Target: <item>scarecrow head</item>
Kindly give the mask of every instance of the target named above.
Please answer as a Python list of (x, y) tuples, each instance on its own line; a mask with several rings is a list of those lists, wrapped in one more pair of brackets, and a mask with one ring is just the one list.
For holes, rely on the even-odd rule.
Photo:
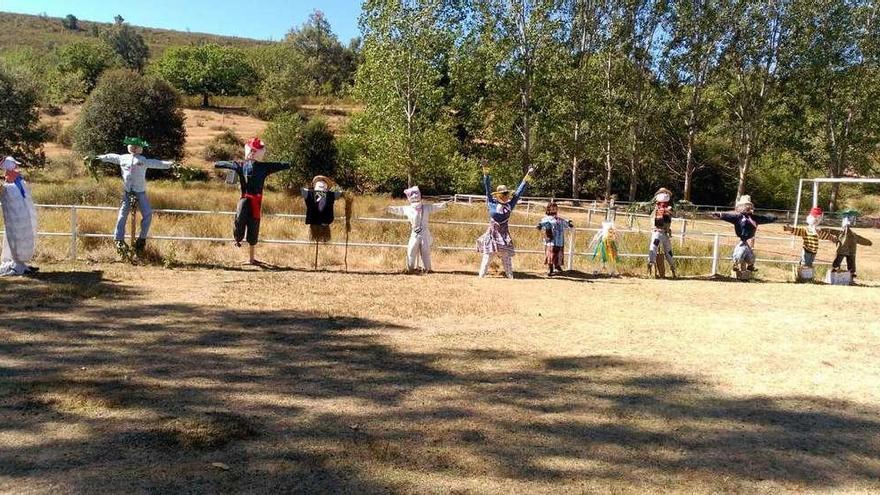
[(846, 209), (841, 211), (841, 224), (842, 228), (845, 228), (854, 225), (858, 216), (859, 216), (860, 212), (856, 210), (851, 208)]
[(742, 195), (736, 202), (735, 208), (737, 212), (744, 214), (751, 214), (754, 210), (754, 206), (751, 200), (750, 195)]
[(265, 155), (266, 149), (265, 144), (257, 137), (253, 137), (246, 142), (244, 148), (245, 160), (261, 161)]
[(127, 137), (123, 140), (123, 144), (127, 145), (127, 151), (131, 154), (142, 154), (145, 148), (150, 147), (149, 143), (145, 140), (139, 137)]
[(509, 190), (506, 185), (500, 185), (496, 187), (496, 191), (492, 193), (493, 198), (499, 203), (503, 204), (507, 204), (511, 200), (512, 196), (512, 191)]
[(421, 201), (421, 194), (418, 186), (413, 186), (403, 191), (408, 200), (413, 204), (420, 203)]
[(18, 161), (11, 156), (7, 156), (0, 163), (0, 168), (4, 172), (6, 181), (11, 183), (15, 181), (20, 174), (18, 168), (20, 164)]
[(315, 176), (312, 180), (312, 189), (317, 192), (326, 193), (334, 184), (331, 178), (321, 175)]
[(665, 188), (661, 188), (655, 193), (654, 200), (659, 208), (666, 208), (671, 201), (672, 195), (671, 191)]
[(555, 203), (555, 201), (551, 201), (546, 205), (545, 210), (545, 214), (549, 216), (557, 216), (558, 214), (558, 204)]
[(806, 218), (806, 222), (809, 226), (814, 227), (820, 224), (822, 220), (823, 216), (823, 212), (821, 208), (817, 207), (813, 207)]

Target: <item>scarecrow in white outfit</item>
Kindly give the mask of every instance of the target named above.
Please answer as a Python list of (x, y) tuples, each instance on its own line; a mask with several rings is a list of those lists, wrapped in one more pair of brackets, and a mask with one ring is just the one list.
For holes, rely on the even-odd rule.
[(672, 272), (673, 279), (676, 275), (675, 263), (673, 255), (671, 240), (672, 206), (671, 207), (672, 192), (665, 188), (661, 188), (654, 194), (655, 207), (653, 211), (653, 222), (651, 240), (649, 245), (648, 264), (648, 274), (653, 274), (656, 266), (656, 275), (662, 278), (665, 274), (665, 269), (662, 263), (658, 265), (657, 260), (658, 250)]
[(19, 162), (12, 157), (6, 157), (0, 166), (5, 175), (0, 194), (0, 202), (2, 206), (5, 233), (3, 237), (2, 254), (0, 258), (0, 275), (22, 275), (36, 272), (38, 268), (28, 265), (34, 255), (37, 230), (36, 212), (29, 189), (18, 169)]
[(152, 211), (146, 192), (146, 175), (147, 169), (170, 169), (175, 162), (147, 158), (142, 155), (144, 149), (150, 146), (145, 140), (137, 137), (126, 137), (123, 142), (127, 147), (128, 154), (105, 154), (95, 157), (99, 161), (119, 166), (122, 174), (123, 184), (123, 190), (120, 208), (114, 233), (117, 248), (122, 255), (129, 253), (125, 238), (126, 221), (131, 210), (133, 199), (136, 199), (142, 217), (140, 232), (134, 248), (138, 254), (144, 250), (152, 219)]
[(430, 247), (432, 243), (432, 238), (429, 228), (430, 213), (446, 208), (447, 203), (426, 204), (422, 202), (422, 198), (418, 186), (414, 186), (405, 190), (404, 193), (410, 202), (409, 206), (391, 206), (387, 208), (391, 214), (407, 217), (411, 224), (411, 234), (408, 245), (407, 258), (407, 271), (412, 272), (416, 271), (417, 260), (421, 255), (422, 267), (425, 272), (432, 272)]

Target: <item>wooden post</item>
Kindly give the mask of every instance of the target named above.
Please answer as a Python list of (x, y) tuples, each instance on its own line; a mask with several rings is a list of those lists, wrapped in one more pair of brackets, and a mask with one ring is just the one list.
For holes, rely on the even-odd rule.
[(573, 259), (576, 251), (575, 248), (575, 235), (576, 231), (575, 229), (571, 229), (570, 243), (568, 251), (568, 255), (567, 270), (571, 271), (573, 267)]
[(684, 246), (687, 227), (687, 219), (682, 219), (682, 226), (680, 236), (680, 246)]
[(714, 234), (713, 245), (712, 265), (711, 272), (711, 276), (717, 276), (718, 272), (718, 268), (720, 256), (720, 234)]
[(592, 221), (593, 209), (591, 206), (588, 210), (587, 224), (587, 228), (590, 228), (591, 226)]

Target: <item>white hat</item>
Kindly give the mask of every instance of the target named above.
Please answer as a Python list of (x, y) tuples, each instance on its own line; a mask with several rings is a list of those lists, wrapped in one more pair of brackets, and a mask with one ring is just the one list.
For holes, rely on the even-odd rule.
[(751, 200), (750, 195), (743, 195), (739, 197), (739, 198), (736, 202), (736, 207), (748, 205), (753, 206), (754, 206)]
[(11, 171), (16, 169), (21, 163), (15, 159), (11, 156), (8, 156), (3, 159), (1, 169)]

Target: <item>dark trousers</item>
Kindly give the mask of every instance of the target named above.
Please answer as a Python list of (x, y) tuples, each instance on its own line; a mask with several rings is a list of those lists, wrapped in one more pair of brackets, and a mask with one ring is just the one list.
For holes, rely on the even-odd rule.
[(846, 255), (838, 254), (835, 258), (832, 265), (833, 269), (839, 269), (841, 265), (844, 258), (846, 259), (847, 268), (850, 273), (855, 273), (856, 269), (855, 259), (855, 255)]
[(257, 245), (260, 226), (260, 219), (253, 218), (251, 210), (251, 202), (246, 198), (241, 198), (237, 205), (234, 223), (234, 229), (233, 233), (235, 241), (239, 243), (246, 237), (247, 243), (251, 245)]

